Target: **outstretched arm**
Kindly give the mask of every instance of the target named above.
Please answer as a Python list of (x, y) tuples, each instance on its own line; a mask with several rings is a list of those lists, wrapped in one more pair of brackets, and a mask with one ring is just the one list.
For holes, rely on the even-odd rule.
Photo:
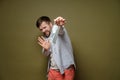
[(56, 24), (60, 27), (59, 34), (59, 35), (63, 35), (64, 33), (64, 26), (66, 22), (66, 20), (62, 17), (56, 17), (58, 18), (54, 19), (54, 24)]

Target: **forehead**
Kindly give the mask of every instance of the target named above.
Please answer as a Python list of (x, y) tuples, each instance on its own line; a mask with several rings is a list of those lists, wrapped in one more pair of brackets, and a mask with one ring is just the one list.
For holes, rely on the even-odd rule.
[(42, 28), (48, 26), (48, 23), (43, 21), (40, 26), (40, 28)]

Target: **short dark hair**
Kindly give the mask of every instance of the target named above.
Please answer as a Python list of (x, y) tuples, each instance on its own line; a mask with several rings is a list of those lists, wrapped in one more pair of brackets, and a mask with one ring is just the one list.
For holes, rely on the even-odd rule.
[(38, 18), (36, 22), (36, 27), (39, 28), (39, 27), (43, 21), (44, 22), (50, 23), (51, 21), (49, 17), (47, 16), (42, 16)]

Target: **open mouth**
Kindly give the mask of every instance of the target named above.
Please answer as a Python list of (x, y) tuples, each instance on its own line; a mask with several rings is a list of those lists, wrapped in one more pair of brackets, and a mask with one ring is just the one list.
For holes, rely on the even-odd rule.
[(50, 32), (48, 31), (43, 34), (47, 37), (51, 36), (50, 35)]

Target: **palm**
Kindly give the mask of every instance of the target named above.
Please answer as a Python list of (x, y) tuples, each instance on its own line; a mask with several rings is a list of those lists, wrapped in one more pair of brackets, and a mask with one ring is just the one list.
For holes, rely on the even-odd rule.
[(42, 37), (38, 37), (38, 44), (42, 46), (45, 50), (48, 50), (50, 47), (50, 42), (46, 40)]

